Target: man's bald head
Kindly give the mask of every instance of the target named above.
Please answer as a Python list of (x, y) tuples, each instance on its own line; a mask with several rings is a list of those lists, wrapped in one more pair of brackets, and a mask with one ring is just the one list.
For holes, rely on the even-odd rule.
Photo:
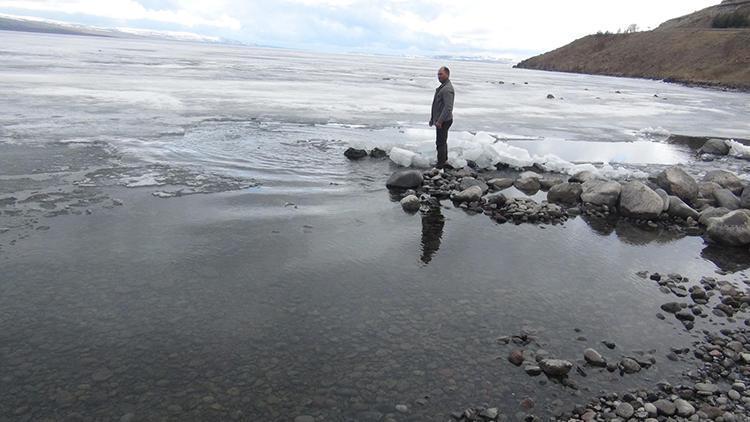
[(445, 66), (441, 66), (438, 72), (438, 79), (441, 83), (445, 83), (450, 77), (450, 69)]

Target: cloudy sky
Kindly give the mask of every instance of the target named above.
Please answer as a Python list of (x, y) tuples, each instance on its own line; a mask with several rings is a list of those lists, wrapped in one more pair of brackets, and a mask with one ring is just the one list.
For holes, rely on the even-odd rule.
[(718, 0), (457, 0), (116, 0), (0, 0), (0, 13), (35, 17), (108, 27), (124, 27), (191, 32), (257, 44), (337, 52), (356, 51), (363, 52), (430, 55), (441, 54), (483, 54), (495, 56), (522, 56), (555, 48), (584, 35), (601, 30), (615, 31), (634, 23), (645, 29), (656, 26), (662, 21), (718, 3)]

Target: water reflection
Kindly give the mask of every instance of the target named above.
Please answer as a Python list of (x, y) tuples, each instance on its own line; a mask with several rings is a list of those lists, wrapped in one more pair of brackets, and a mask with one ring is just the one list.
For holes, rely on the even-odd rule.
[(428, 211), (422, 214), (422, 239), (421, 237), (422, 250), (421, 261), (425, 264), (429, 264), (434, 256), (440, 248), (445, 223), (445, 219), (441, 212), (441, 209), (437, 207), (431, 207)]
[(739, 248), (725, 247), (713, 244), (712, 244), (701, 250), (701, 257), (714, 263), (719, 268), (724, 271), (733, 273), (743, 271), (750, 268), (750, 255), (746, 248)]

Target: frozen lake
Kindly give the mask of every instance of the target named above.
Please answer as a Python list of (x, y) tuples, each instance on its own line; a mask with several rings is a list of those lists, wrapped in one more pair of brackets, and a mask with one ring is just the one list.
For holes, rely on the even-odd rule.
[[(445, 63), (426, 59), (322, 54), (233, 46), (0, 32), (0, 421), (105, 420), (182, 421), (231, 420), (289, 421), (306, 414), (320, 421), (444, 421), (449, 412), (488, 403), (515, 420), (525, 416), (518, 401), (532, 397), (538, 416), (560, 413), (605, 388), (618, 391), (667, 379), (677, 385), (696, 362), (690, 355), (674, 362), (665, 358), (671, 347), (690, 347), (701, 328), (731, 326), (727, 320), (708, 315), (690, 333), (674, 320), (656, 320), (661, 304), (671, 299), (636, 271), (678, 272), (694, 281), (713, 275), (743, 286), (750, 263), (746, 251), (734, 255), (683, 234), (575, 218), (562, 226), (500, 225), (448, 205), (437, 213), (408, 215), (383, 187), (396, 165), (386, 160), (347, 161), (342, 154), (349, 145), (431, 151), (433, 132), (427, 127), (437, 68)], [(750, 138), (750, 96), (639, 80), (516, 70), (498, 63), (450, 62), (457, 98), (451, 145), (469, 150), (482, 138), (508, 150), (600, 167), (607, 162), (631, 176), (679, 163), (697, 176), (709, 168), (729, 168), (745, 177), (747, 162), (730, 157), (707, 164), (697, 159), (692, 146), (667, 142), (668, 134)], [(623, 356), (655, 356), (655, 366), (628, 377), (592, 368), (586, 378), (573, 374), (580, 391), (528, 376), (508, 363), (497, 337), (528, 332), (552, 355), (576, 361), (586, 347), (595, 347), (614, 360)], [(618, 343), (611, 352), (600, 345), (604, 340)]]

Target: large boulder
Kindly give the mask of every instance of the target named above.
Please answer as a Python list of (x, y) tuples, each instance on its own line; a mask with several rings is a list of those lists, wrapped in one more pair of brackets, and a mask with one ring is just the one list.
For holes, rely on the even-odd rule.
[(699, 153), (703, 154), (722, 155), (726, 155), (729, 153), (730, 149), (729, 145), (724, 140), (720, 139), (708, 139), (704, 144), (699, 150)]
[(455, 202), (476, 202), (480, 200), (482, 196), (482, 191), (481, 187), (477, 186), (472, 186), (454, 195), (452, 198)]
[(414, 189), (422, 186), (423, 180), (422, 172), (418, 170), (401, 170), (392, 174), (389, 178), (386, 184), (387, 187), (393, 189)]
[(736, 196), (728, 189), (722, 188), (714, 191), (714, 197), (719, 207), (726, 208), (730, 210), (735, 210), (740, 208), (740, 199)]
[(540, 181), (541, 189), (547, 191), (553, 187), (554, 186), (562, 183), (566, 181), (565, 180), (559, 177), (551, 176), (546, 176), (539, 179)]
[(464, 190), (472, 186), (479, 186), (482, 190), (482, 194), (486, 193), (489, 189), (488, 185), (484, 182), (473, 177), (465, 177), (461, 179), (460, 186), (460, 190)]
[(620, 196), (619, 209), (623, 215), (637, 218), (650, 219), (656, 219), (663, 212), (664, 202), (661, 196), (653, 190), (641, 182), (637, 181), (632, 181), (623, 185)]
[(582, 184), (582, 189), (581, 200), (586, 203), (597, 205), (606, 205), (610, 207), (616, 206), (621, 192), (622, 187), (618, 182), (610, 181), (591, 180)]
[(668, 212), (669, 216), (678, 217), (686, 220), (689, 216), (695, 220), (699, 220), (699, 213), (684, 202), (679, 198), (675, 196), (669, 196), (670, 202)]
[(565, 182), (551, 187), (548, 192), (547, 197), (548, 202), (553, 203), (573, 205), (579, 203), (582, 191), (581, 183), (578, 183)]
[(710, 219), (723, 216), (732, 211), (725, 208), (718, 208), (710, 207), (700, 212), (699, 223), (704, 226), (709, 226)]
[(668, 193), (676, 196), (688, 203), (692, 203), (698, 196), (698, 185), (694, 178), (688, 174), (681, 168), (677, 166), (673, 166), (659, 173), (656, 180), (658, 185)]
[(714, 241), (721, 244), (733, 246), (743, 246), (750, 245), (750, 211), (746, 210), (735, 210), (723, 216), (709, 219), (709, 224), (706, 232), (709, 237)]
[(709, 182), (714, 182), (722, 187), (730, 190), (733, 194), (738, 195), (742, 193), (744, 186), (742, 179), (733, 173), (723, 170), (708, 171), (704, 178), (704, 181)]

